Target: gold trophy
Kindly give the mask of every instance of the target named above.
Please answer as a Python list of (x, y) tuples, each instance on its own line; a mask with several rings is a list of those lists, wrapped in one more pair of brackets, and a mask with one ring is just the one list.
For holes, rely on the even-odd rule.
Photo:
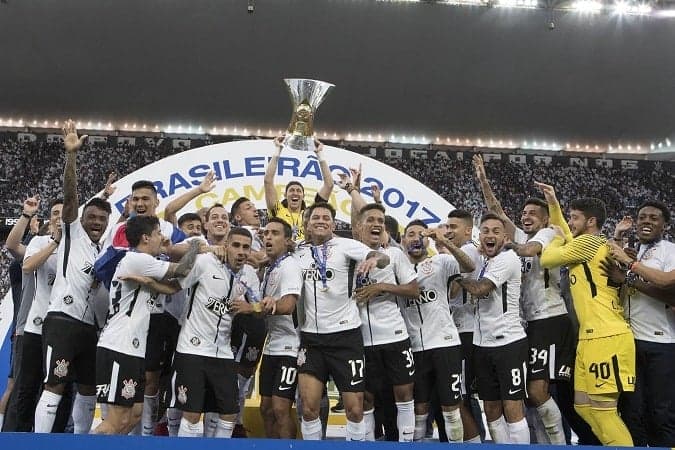
[(317, 108), (323, 101), (327, 94), (334, 86), (333, 84), (321, 81), (308, 79), (284, 79), (293, 105), (293, 113), (285, 138), (283, 142), (284, 146), (295, 150), (308, 151), (312, 151), (315, 149), (314, 140), (314, 130), (313, 123)]

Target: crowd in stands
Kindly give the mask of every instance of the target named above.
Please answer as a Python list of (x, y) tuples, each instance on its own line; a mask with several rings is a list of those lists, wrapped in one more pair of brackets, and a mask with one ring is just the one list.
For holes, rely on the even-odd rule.
[[(563, 205), (572, 199), (583, 196), (599, 197), (606, 202), (608, 215), (604, 233), (611, 233), (617, 220), (627, 214), (634, 214), (637, 207), (646, 199), (657, 199), (666, 203), (672, 211), (675, 204), (675, 183), (672, 175), (665, 166), (655, 170), (579, 167), (556, 165), (526, 165), (515, 163), (487, 162), (486, 167), (495, 192), (508, 215), (517, 218), (524, 199), (532, 195), (538, 195), (533, 180), (543, 181), (554, 185)], [(52, 143), (39, 139), (33, 142), (18, 142), (15, 134), (0, 133), (0, 177), (2, 185), (0, 192), (0, 217), (18, 217), (23, 200), (29, 195), (37, 193), (44, 199), (60, 197), (64, 161), (61, 141)], [(475, 217), (479, 218), (485, 207), (470, 158), (462, 160), (398, 158), (387, 158), (384, 162), (416, 179), (421, 180), (455, 206), (472, 211)], [(103, 188), (108, 172), (115, 171), (120, 178), (148, 164), (181, 151), (174, 148), (170, 138), (155, 146), (137, 138), (135, 146), (121, 145), (114, 147), (94, 142), (95, 151), (82, 152), (78, 155), (79, 193), (81, 199), (89, 198)], [(7, 267), (9, 263), (9, 256), (3, 248), (0, 252), (0, 299), (8, 290)], [(48, 202), (43, 202), (40, 217), (47, 217)], [(675, 231), (671, 228), (664, 237), (672, 242)]]

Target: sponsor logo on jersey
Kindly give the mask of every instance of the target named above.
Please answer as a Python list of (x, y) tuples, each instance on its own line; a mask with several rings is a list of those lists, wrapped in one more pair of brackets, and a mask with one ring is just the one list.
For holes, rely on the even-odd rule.
[(222, 297), (209, 297), (207, 301), (206, 308), (212, 311), (216, 315), (221, 317), (230, 313), (231, 301)]
[[(304, 281), (316, 281), (321, 282), (321, 274), (319, 270), (313, 262), (309, 269), (303, 269), (302, 273)], [(334, 270), (330, 268), (326, 268), (326, 280), (329, 281), (333, 280), (335, 276)]]
[(138, 383), (133, 380), (134, 379), (131, 379), (127, 380), (123, 380), (123, 387), (120, 394), (124, 398), (128, 400), (134, 398), (136, 394), (136, 387)]
[(68, 373), (68, 367), (70, 363), (64, 359), (61, 360), (57, 360), (56, 362), (56, 366), (54, 370), (54, 375), (59, 378), (67, 377)]
[(88, 275), (92, 275), (93, 273), (94, 268), (92, 264), (90, 263), (86, 263), (82, 270), (82, 271)]
[(182, 404), (185, 404), (187, 401), (187, 392), (188, 388), (182, 385), (177, 387), (177, 401)]
[(63, 298), (63, 300), (64, 304), (69, 305), (73, 303), (73, 297), (70, 295), (68, 295)]
[(571, 367), (566, 365), (562, 365), (559, 370), (558, 375), (561, 377), (570, 378), (571, 376)]
[(436, 290), (432, 289), (428, 290), (422, 289), (418, 298), (414, 299), (406, 299), (407, 307), (413, 307), (424, 304), (430, 303), (436, 301), (438, 297)]

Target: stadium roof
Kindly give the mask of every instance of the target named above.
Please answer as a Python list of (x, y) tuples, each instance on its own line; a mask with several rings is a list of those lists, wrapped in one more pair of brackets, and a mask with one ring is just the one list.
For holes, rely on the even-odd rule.
[[(255, 12), (247, 13), (247, 2), (216, 0), (138, 0), (46, 2), (37, 0), (10, 0), (0, 5), (0, 51), (6, 66), (0, 73), (0, 119), (26, 122), (62, 120), (65, 115), (123, 128), (123, 124), (147, 124), (148, 128), (199, 127), (206, 131), (228, 128), (273, 131), (286, 127), (291, 107), (281, 80), (285, 77), (312, 77), (337, 84), (318, 112), (316, 128), (332, 137), (381, 136), (388, 142), (392, 136), (420, 142), (493, 140), (518, 143), (555, 143), (558, 148), (624, 149), (640, 147), (641, 151), (672, 151), (675, 129), (675, 18), (605, 12), (596, 15), (565, 9), (452, 6), (444, 2), (397, 2), (305, 0), (254, 0)], [(670, 3), (656, 2), (655, 11), (669, 11)]]

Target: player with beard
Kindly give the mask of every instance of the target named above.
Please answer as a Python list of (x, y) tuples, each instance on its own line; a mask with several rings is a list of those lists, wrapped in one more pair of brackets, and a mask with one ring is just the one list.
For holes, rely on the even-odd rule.
[[(276, 150), (269, 162), (264, 177), (265, 198), (268, 211), (271, 217), (279, 217), (292, 226), (293, 234), (293, 241), (299, 241), (305, 239), (302, 218), (303, 212), (306, 208), (304, 187), (300, 182), (292, 181), (287, 184), (284, 190), (284, 199), (279, 202), (277, 190), (274, 181), (278, 168), (278, 164), (283, 146), (283, 136), (274, 139)], [(323, 182), (315, 197), (314, 202), (328, 202), (334, 186), (330, 168), (324, 157), (323, 144), (315, 139), (315, 154), (318, 160)]]
[[(463, 403), (460, 408), (464, 430), (464, 442), (475, 443), (481, 443), (479, 423), (483, 424), (480, 414), (480, 405), (472, 396), (472, 387), (475, 383), (475, 371), (473, 358), (474, 305), (470, 302), (468, 292), (460, 287), (450, 301), (450, 305), (453, 319), (458, 331), (462, 347), (462, 387)], [(473, 230), (473, 216), (466, 210), (455, 209), (448, 214), (445, 226), (445, 237), (470, 258), (474, 266), (474, 271), (461, 270), (465, 273), (470, 273), (469, 278), (476, 279), (482, 266), (482, 256), (472, 240)], [(455, 281), (450, 293), (454, 292)], [(474, 411), (478, 411), (477, 415)]]
[[(675, 311), (667, 305), (674, 303), (672, 292), (645, 282), (628, 271), (616, 267), (612, 273), (612, 281), (625, 284), (623, 300), (625, 315), (629, 321), (635, 337), (637, 364), (635, 392), (622, 394), (619, 404), (621, 415), (631, 433), (635, 445), (669, 447), (675, 446), (675, 388), (672, 383), (663, 381), (675, 379)], [(670, 220), (670, 213), (666, 205), (658, 201), (647, 201), (638, 208), (636, 230), (639, 246), (636, 257), (640, 264), (665, 272), (675, 270), (675, 244), (663, 240), (664, 229)], [(629, 216), (618, 223), (614, 232), (614, 240), (620, 242), (625, 234), (633, 228), (633, 219)]]
[(463, 427), (459, 406), (462, 401), (461, 385), (462, 360), (460, 339), (448, 303), (448, 291), (453, 280), (460, 277), (460, 268), (456, 258), (446, 254), (428, 255), (429, 237), (439, 240), (447, 246), (452, 245), (444, 238), (439, 230), (429, 230), (427, 225), (419, 220), (414, 220), (406, 226), (402, 239), (402, 246), (407, 249), (409, 261), (414, 265), (421, 294), (415, 299), (400, 299), (400, 304), (411, 341), (415, 364), (414, 394), (415, 404), (415, 417), (414, 440), (418, 441), (424, 439), (432, 392), (432, 388), (436, 390), (442, 411), (444, 426), (449, 442), (455, 443), (463, 441)]
[(474, 349), (474, 363), (477, 370), (476, 377), (479, 396), (484, 402), (484, 407), (490, 433), (495, 443), (512, 443), (527, 444), (530, 440), (528, 424), (525, 418), (523, 401), (526, 397), (527, 363), (528, 342), (520, 317), (520, 297), (521, 281), (520, 260), (514, 251), (503, 248), (506, 238), (504, 221), (495, 213), (487, 213), (481, 220), (479, 237), (482, 252), (486, 258), (479, 273), (478, 279), (461, 279), (458, 284), (472, 295), (475, 304)]
[(253, 301), (260, 298), (258, 278), (254, 270), (246, 264), (251, 248), (251, 235), (247, 230), (233, 227), (227, 238), (225, 261), (221, 262), (212, 253), (198, 256), (194, 266), (188, 275), (181, 280), (181, 286), (191, 291), (184, 324), (180, 332), (174, 362), (174, 372), (172, 378), (173, 395), (171, 406), (180, 408), (183, 412), (178, 436), (201, 437), (205, 433), (200, 417), (202, 412), (211, 411), (219, 413), (219, 419), (213, 437), (231, 437), (239, 407), (237, 403), (238, 394), (236, 366), (230, 343), (232, 314), (236, 313), (235, 300), (241, 298)]
[(415, 368), (411, 346), (405, 322), (397, 305), (397, 297), (405, 299), (417, 299), (420, 294), (415, 271), (403, 252), (394, 247), (383, 249), (381, 244), (385, 229), (385, 209), (379, 204), (368, 204), (362, 208), (357, 216), (360, 240), (373, 250), (381, 251), (389, 257), (391, 263), (382, 269), (375, 269), (356, 279), (356, 286), (353, 297), (358, 302), (361, 319), (361, 329), (365, 350), (365, 370), (364, 417), (366, 440), (374, 440), (375, 416), (374, 406), (375, 394), (380, 392), (387, 386), (392, 386), (397, 412), (396, 424), (399, 431), (398, 442), (412, 442), (415, 423), (413, 393), (413, 385)]
[(565, 223), (561, 209), (552, 186), (541, 183), (535, 183), (543, 192), (548, 204), (551, 224), (556, 225), (558, 235), (543, 251), (540, 261), (542, 266), (547, 269), (568, 265), (574, 307), (579, 321), (579, 343), (577, 348), (574, 373), (574, 396), (575, 410), (591, 427), (594, 433), (604, 445), (633, 446), (632, 438), (625, 424), (617, 412), (617, 402), (621, 392), (634, 390), (635, 376), (635, 344), (631, 330), (623, 315), (624, 311), (619, 298), (619, 285), (612, 283), (602, 271), (600, 264), (609, 254), (608, 241), (599, 233), (606, 217), (604, 202), (593, 198), (584, 198), (571, 201), (569, 224)]
[[(301, 342), (297, 360), (299, 375), (298, 384), (302, 401), (303, 419), (301, 425), (303, 440), (317, 440), (322, 438), (322, 426), (319, 418), (321, 399), (328, 376), (332, 376), (342, 394), (347, 417), (346, 440), (364, 440), (363, 413), (364, 371), (363, 345), (358, 307), (351, 297), (354, 277), (368, 272), (376, 267), (382, 268), (389, 264), (389, 258), (357, 241), (333, 236), (335, 221), (335, 211), (329, 204), (316, 203), (306, 209), (309, 216), (307, 227), (311, 240), (296, 250), (294, 258), (303, 270), (304, 284), (300, 300), (306, 317), (301, 329)], [(276, 304), (279, 311), (290, 312), (295, 305), (292, 299)]]
[(95, 316), (97, 287), (93, 275), (93, 265), (100, 251), (100, 241), (107, 226), (111, 208), (109, 203), (99, 198), (93, 198), (84, 207), (82, 217), (78, 221), (78, 207), (76, 155), (87, 136), (78, 137), (74, 123), (69, 120), (64, 126), (64, 144), (66, 152), (66, 159), (63, 184), (62, 237), (58, 246), (56, 278), (52, 290), (48, 311), (42, 328), (43, 336), (43, 353), (45, 357), (45, 383), (43, 391), (35, 411), (35, 431), (44, 433), (52, 430), (58, 406), (67, 383), (76, 382), (78, 391), (73, 408), (73, 420), (76, 433), (88, 433), (91, 428), (95, 406), (95, 376), (97, 325)]
[[(278, 304), (295, 304), (301, 292), (303, 283), (302, 271), (291, 256), (294, 249), (291, 226), (280, 218), (272, 217), (263, 231), (263, 241), (266, 254), (271, 262), (265, 269), (261, 288), (263, 299), (261, 303), (268, 315), (267, 322), (269, 333), (260, 368), (260, 392), (261, 398), (260, 409), (265, 428), (265, 433), (268, 438), (294, 439), (297, 433), (295, 422), (291, 416), (291, 410), (295, 397), (297, 382), (297, 356), (299, 344), (299, 333), (297, 315), (294, 309), (288, 310), (277, 308)], [(248, 307), (249, 312), (254, 312)]]
[[(238, 437), (246, 437), (246, 431), (243, 425), (243, 415), (245, 408), (245, 400), (248, 395), (256, 368), (262, 356), (262, 351), (266, 337), (266, 324), (264, 319), (255, 315), (237, 315), (233, 319), (231, 341), (238, 369), (239, 399), (240, 412), (237, 418), (237, 424), (233, 436)], [(247, 230), (251, 233), (253, 240), (249, 254), (249, 263), (256, 267), (265, 262), (267, 257), (259, 236), (260, 228), (260, 217), (255, 204), (245, 197), (239, 197), (231, 207), (230, 218), (234, 224)]]
[(149, 277), (155, 280), (169, 279), (186, 276), (194, 263), (199, 249), (199, 241), (193, 241), (189, 250), (179, 263), (170, 263), (158, 259), (163, 239), (158, 218), (154, 216), (135, 216), (126, 222), (125, 233), (132, 250), (120, 261), (112, 280), (110, 294), (110, 306), (106, 325), (99, 338), (97, 353), (97, 394), (99, 403), (108, 405), (106, 418), (94, 431), (98, 434), (127, 434), (135, 427), (141, 417), (144, 400), (144, 380), (146, 344), (151, 312), (159, 295), (129, 277), (134, 276)]

